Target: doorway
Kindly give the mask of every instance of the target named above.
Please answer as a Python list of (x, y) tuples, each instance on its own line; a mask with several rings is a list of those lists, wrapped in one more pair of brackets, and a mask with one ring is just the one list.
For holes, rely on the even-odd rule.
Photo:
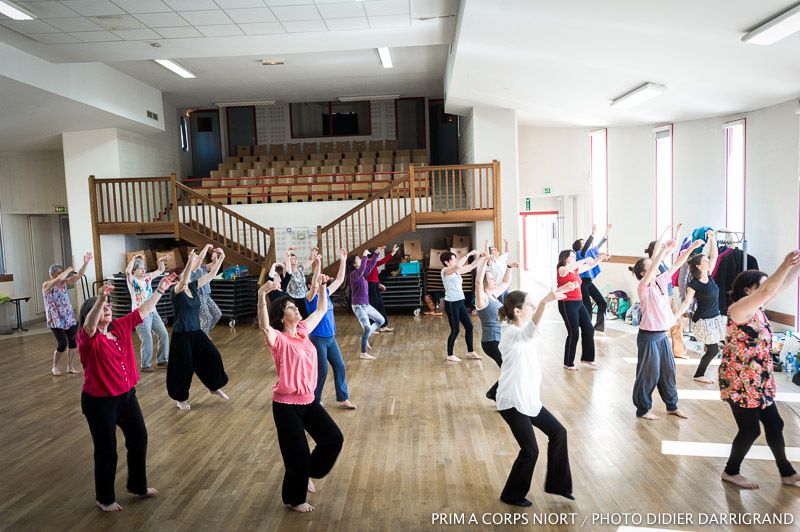
[(211, 170), (216, 170), (222, 158), (219, 114), (218, 110), (201, 110), (192, 112), (190, 116), (191, 142), (192, 149), (193, 177), (209, 177)]
[(533, 211), (521, 213), (523, 244), (521, 281), (523, 289), (534, 295), (537, 299), (555, 287), (557, 257), (559, 252), (559, 211)]

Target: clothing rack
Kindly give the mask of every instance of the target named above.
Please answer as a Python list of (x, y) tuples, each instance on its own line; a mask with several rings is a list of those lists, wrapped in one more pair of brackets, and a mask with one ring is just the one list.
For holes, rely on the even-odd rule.
[[(748, 240), (747, 242), (744, 232), (733, 231), (725, 229), (718, 229), (716, 232), (718, 244), (725, 244), (729, 246), (741, 246), (744, 259), (742, 265), (742, 271), (747, 271)], [(720, 238), (721, 235), (725, 238)]]

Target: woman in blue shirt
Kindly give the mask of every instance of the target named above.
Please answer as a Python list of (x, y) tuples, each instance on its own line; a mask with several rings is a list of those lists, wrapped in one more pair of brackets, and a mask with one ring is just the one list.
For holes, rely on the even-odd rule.
[[(593, 281), (601, 271), (599, 266), (596, 266), (580, 274), (582, 281), (581, 288), (581, 292), (583, 303), (591, 318), (592, 310), (592, 299), (597, 306), (597, 316), (594, 330), (598, 332), (604, 332), (604, 323), (607, 304), (602, 294), (593, 282)], [(609, 224), (604, 235), (597, 246), (592, 246), (596, 229), (595, 225), (592, 226), (592, 232), (590, 236), (587, 240), (579, 239), (574, 242), (572, 248), (576, 255), (576, 260), (587, 258), (596, 259), (599, 253), (599, 249), (606, 243), (608, 234), (614, 225)]]

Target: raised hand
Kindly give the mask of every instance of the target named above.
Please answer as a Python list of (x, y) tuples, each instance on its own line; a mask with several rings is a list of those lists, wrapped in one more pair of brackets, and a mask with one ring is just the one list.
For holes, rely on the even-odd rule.
[(341, 261), (346, 261), (348, 254), (346, 249), (345, 248), (341, 248), (340, 250), (339, 257)]
[(704, 243), (703, 241), (698, 239), (698, 240), (693, 241), (689, 249), (693, 251), (694, 250), (700, 248), (705, 245), (705, 241)]
[(258, 292), (258, 296), (260, 297), (274, 290), (275, 290), (276, 283), (273, 281), (268, 280), (259, 288)]
[(162, 292), (166, 292), (178, 282), (177, 274), (173, 273), (168, 274), (170, 275), (164, 277), (159, 283), (158, 287)]
[(369, 249), (365, 249), (363, 253), (362, 254), (363, 257), (366, 257), (370, 255)]
[(320, 280), (320, 285), (324, 285), (328, 283), (331, 279), (332, 278), (324, 274), (322, 274), (319, 276)]
[(592, 224), (591, 233), (594, 234), (596, 233), (596, 224)]
[(93, 257), (93, 253), (91, 252), (87, 252), (84, 256), (83, 258), (84, 264), (88, 264), (92, 259)]
[(98, 297), (101, 301), (105, 302), (108, 298), (113, 290), (114, 290), (114, 286), (110, 284), (104, 284), (101, 288), (99, 292)]
[(508, 263), (508, 266), (512, 268), (519, 268), (519, 263), (515, 261), (516, 262), (512, 262)]
[(800, 251), (795, 250), (788, 253), (784, 259), (783, 263), (788, 266), (792, 267), (800, 264)]
[(676, 244), (675, 240), (671, 239), (666, 241), (663, 245), (663, 249), (668, 250), (675, 248)]

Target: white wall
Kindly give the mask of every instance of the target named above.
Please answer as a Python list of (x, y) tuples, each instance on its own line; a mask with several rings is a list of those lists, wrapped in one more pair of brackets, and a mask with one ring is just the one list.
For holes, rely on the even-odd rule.
[[(43, 279), (35, 279), (31, 271), (31, 248), (28, 224), (28, 214), (54, 214), (54, 206), (66, 206), (67, 202), (64, 175), (63, 155), (59, 149), (46, 151), (18, 152), (0, 153), (0, 212), (2, 226), (5, 261), (5, 270), (14, 276), (13, 284), (4, 286), (2, 291), (19, 296), (32, 296), (39, 288)], [(32, 304), (22, 304), (23, 321), (30, 321), (39, 317)], [(51, 244), (60, 248), (60, 235), (55, 225)]]
[(472, 111), (471, 108), (467, 114), (459, 117), (459, 141), (458, 145), (459, 157), (460, 164), (473, 164), (474, 160), (474, 131)]

